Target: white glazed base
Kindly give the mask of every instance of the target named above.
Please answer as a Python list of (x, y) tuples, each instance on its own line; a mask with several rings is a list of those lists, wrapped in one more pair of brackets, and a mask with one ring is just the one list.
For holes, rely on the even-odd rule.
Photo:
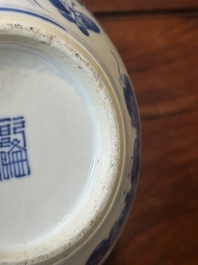
[(104, 217), (118, 185), (120, 172), (122, 168), (120, 157), (122, 142), (122, 133), (119, 128), (119, 110), (112, 91), (104, 75), (97, 64), (91, 56), (69, 37), (49, 27), (48, 31), (54, 34), (48, 34), (46, 24), (44, 29), (39, 26), (32, 31), (30, 21), (25, 21), (19, 17), (17, 23), (10, 23), (11, 18), (5, 16), (5, 24), (1, 23), (0, 38), (0, 119), (13, 119), (19, 117), (25, 118), (25, 126), (26, 146), (30, 171), (26, 176), (19, 178), (13, 176), (0, 182), (1, 205), (0, 226), (0, 264), (36, 264), (40, 262), (44, 264), (61, 264), (61, 260), (68, 256), (88, 238), (91, 233), (96, 233), (97, 228)]
[[(76, 205), (80, 206), (82, 197), (94, 180), (92, 173), (98, 154), (97, 145), (100, 138), (93, 132), (97, 130), (94, 119), (92, 102), (86, 94), (86, 90), (83, 85), (69, 69), (49, 57), (24, 46), (4, 44), (0, 46), (0, 63), (3, 67), (0, 70), (1, 81), (0, 98), (0, 112), (2, 118), (24, 116), (26, 123), (26, 131), (27, 145), (31, 174), (23, 179), (15, 179), (4, 182), (0, 187), (3, 200), (2, 205), (8, 204), (1, 212), (0, 239), (0, 245), (8, 246), (17, 245), (23, 242), (27, 244), (42, 237), (47, 233), (54, 233), (62, 223), (67, 222), (74, 215)], [(10, 189), (15, 188), (10, 199)], [(31, 222), (23, 222), (28, 218)]]

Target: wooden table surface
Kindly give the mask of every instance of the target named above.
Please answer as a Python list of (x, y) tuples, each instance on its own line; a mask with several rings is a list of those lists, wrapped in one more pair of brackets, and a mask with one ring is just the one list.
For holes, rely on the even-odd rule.
[(124, 61), (132, 80), (139, 105), (142, 129), (142, 167), (135, 201), (126, 225), (113, 251), (104, 265), (198, 265), (198, 79), (198, 0), (166, 0), (83, 0), (88, 8), (94, 12), (116, 46)]

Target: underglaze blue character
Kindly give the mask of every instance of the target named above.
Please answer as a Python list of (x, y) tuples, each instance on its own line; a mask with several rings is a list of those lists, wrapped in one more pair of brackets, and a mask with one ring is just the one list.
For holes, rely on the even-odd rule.
[(7, 180), (15, 177), (20, 178), (25, 176), (30, 175), (30, 170), (27, 152), (26, 146), (25, 127), (25, 121), (23, 117), (17, 117), (12, 119), (8, 118), (0, 120), (0, 180)]

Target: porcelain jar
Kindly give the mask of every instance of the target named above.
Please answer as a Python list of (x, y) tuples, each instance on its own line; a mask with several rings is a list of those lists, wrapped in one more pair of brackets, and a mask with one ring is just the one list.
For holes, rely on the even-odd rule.
[(99, 23), (80, 1), (74, 0), (0, 0), (0, 195), (1, 212), (0, 219), (0, 264), (5, 265), (55, 264), (60, 265), (100, 265), (109, 254), (117, 239), (127, 218), (136, 189), (140, 163), (140, 127), (138, 109), (134, 93), (128, 74), (118, 53)]

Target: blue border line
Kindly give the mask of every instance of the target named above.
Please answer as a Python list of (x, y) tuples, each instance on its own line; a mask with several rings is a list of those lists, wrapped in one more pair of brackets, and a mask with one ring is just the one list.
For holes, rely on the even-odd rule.
[(7, 8), (0, 8), (0, 11), (7, 11), (16, 12), (24, 14), (33, 16), (41, 19), (51, 23), (55, 25), (64, 30), (67, 30), (64, 27), (50, 19), (45, 17), (41, 15), (39, 15), (35, 13), (29, 11), (19, 10), (21, 9)]

